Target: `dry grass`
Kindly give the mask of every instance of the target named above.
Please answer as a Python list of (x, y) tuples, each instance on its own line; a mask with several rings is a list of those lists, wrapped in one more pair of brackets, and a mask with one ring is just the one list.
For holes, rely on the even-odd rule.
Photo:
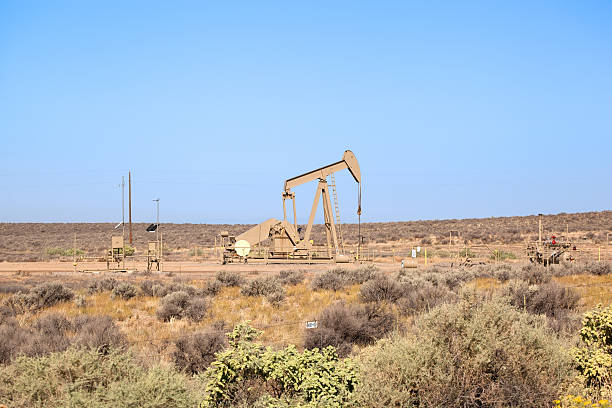
[[(73, 317), (80, 314), (97, 315), (107, 315), (117, 321), (123, 321), (132, 317), (141, 312), (153, 316), (157, 307), (158, 299), (153, 297), (135, 297), (128, 300), (124, 300), (120, 298), (111, 299), (111, 292), (104, 292), (91, 295), (85, 295), (83, 291), (78, 294), (83, 295), (87, 302), (85, 307), (79, 307), (73, 302), (67, 302), (55, 305), (44, 310), (43, 314), (52, 313), (60, 313), (68, 317)], [(36, 314), (31, 317), (38, 318)]]
[[(174, 348), (173, 342), (176, 338), (206, 329), (216, 322), (224, 321), (228, 330), (234, 325), (242, 321), (250, 320), (255, 327), (264, 329), (262, 341), (269, 346), (281, 347), (294, 343), (301, 348), (305, 327), (305, 321), (316, 319), (320, 312), (335, 301), (357, 303), (360, 285), (353, 285), (341, 291), (336, 292), (329, 290), (312, 291), (309, 281), (287, 287), (287, 299), (277, 307), (268, 302), (262, 295), (254, 297), (241, 295), (239, 287), (225, 287), (212, 300), (211, 309), (202, 321), (195, 323), (184, 320), (159, 321), (155, 315), (160, 299), (155, 297), (139, 296), (126, 300), (118, 298), (112, 299), (109, 291), (88, 295), (83, 289), (76, 292), (86, 300), (86, 306), (80, 308), (73, 302), (66, 302), (52, 306), (37, 313), (20, 316), (22, 323), (31, 323), (45, 314), (58, 313), (70, 318), (81, 314), (94, 315), (107, 315), (115, 320), (131, 345), (150, 361), (167, 360)], [(200, 287), (205, 284), (201, 281), (194, 281), (190, 283)]]
[(231, 326), (241, 321), (250, 320), (255, 327), (266, 327), (262, 340), (268, 344), (284, 345), (291, 343), (300, 344), (302, 339), (306, 320), (314, 320), (323, 309), (335, 301), (342, 300), (348, 303), (354, 303), (358, 301), (358, 294), (360, 285), (353, 285), (341, 291), (336, 292), (329, 290), (314, 291), (309, 288), (309, 281), (298, 285), (287, 287), (287, 298), (278, 308), (271, 304), (262, 296), (255, 297), (241, 296), (239, 288), (226, 288), (214, 299), (210, 316), (201, 323), (207, 325), (221, 319)]
[[(255, 327), (263, 329), (263, 343), (275, 347), (282, 347), (292, 343), (301, 348), (305, 332), (305, 321), (316, 319), (322, 311), (335, 301), (343, 301), (350, 304), (359, 302), (360, 285), (356, 284), (336, 292), (329, 290), (312, 290), (309, 278), (296, 286), (286, 286), (287, 298), (278, 306), (274, 306), (262, 296), (242, 296), (239, 287), (225, 287), (211, 301), (210, 310), (202, 321), (195, 323), (184, 320), (159, 321), (155, 314), (161, 298), (140, 296), (126, 300), (119, 298), (111, 299), (110, 291), (88, 295), (84, 285), (75, 285), (75, 294), (84, 298), (87, 305), (79, 307), (73, 302), (64, 302), (35, 313), (18, 316), (18, 321), (28, 324), (45, 314), (60, 313), (69, 318), (82, 314), (93, 315), (108, 315), (117, 323), (131, 345), (148, 361), (153, 362), (162, 360), (169, 361), (176, 338), (209, 329), (215, 322), (223, 321), (227, 330), (241, 321), (250, 320)], [(581, 296), (580, 310), (586, 310), (599, 303), (612, 305), (612, 275), (600, 276), (582, 274), (553, 278), (563, 285), (572, 286)], [(480, 291), (496, 292), (506, 286), (492, 277), (474, 279), (465, 285)], [(396, 315), (397, 327), (409, 327), (412, 316), (399, 315), (396, 305), (387, 305)], [(206, 280), (194, 280), (188, 283), (197, 287), (205, 287)], [(0, 300), (11, 295), (0, 293)]]
[(612, 304), (612, 275), (607, 275), (599, 276), (587, 274), (581, 274), (577, 275), (571, 275), (555, 278), (553, 279), (567, 286), (573, 286), (575, 291), (581, 296), (582, 307), (586, 310), (592, 308), (598, 304), (608, 305)]

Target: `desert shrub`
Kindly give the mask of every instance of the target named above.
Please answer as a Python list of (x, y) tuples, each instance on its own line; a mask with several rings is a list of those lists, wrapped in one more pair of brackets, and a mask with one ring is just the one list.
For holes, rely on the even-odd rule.
[(3, 316), (11, 316), (13, 317), (26, 312), (29, 308), (29, 298), (27, 294), (28, 293), (18, 292), (4, 299), (2, 303), (2, 307), (1, 311)]
[(52, 306), (58, 303), (72, 300), (74, 293), (69, 288), (58, 282), (46, 282), (38, 285), (31, 289), (29, 293), (30, 303), (30, 309), (36, 310)]
[(396, 337), (382, 341), (361, 353), (359, 357), (363, 382), (356, 392), (362, 406), (375, 407), (401, 406), (406, 407), (539, 407), (549, 406), (561, 387), (571, 377), (571, 362), (559, 341), (550, 335), (542, 319), (521, 312), (502, 302), (475, 302), (471, 300), (465, 300), (455, 305), (442, 305), (416, 320), (414, 334), (404, 337)]
[(0, 324), (0, 350), (0, 364), (7, 364), (21, 352), (23, 345), (27, 343), (31, 337), (31, 333), (21, 328), (18, 322), (14, 318), (8, 317), (10, 318), (3, 318)]
[(367, 302), (378, 302), (382, 301), (395, 302), (403, 295), (403, 289), (401, 284), (397, 281), (383, 274), (380, 274), (374, 278), (367, 281), (361, 286), (359, 296), (362, 301)]
[(77, 295), (74, 300), (74, 302), (75, 306), (79, 308), (83, 308), (87, 305), (87, 301), (85, 297), (81, 295)]
[(8, 284), (10, 285), (3, 285), (0, 289), (0, 293), (7, 294), (12, 294), (20, 292), (27, 292), (28, 290), (27, 288), (21, 285), (14, 285)]
[(522, 267), (520, 272), (519, 277), (530, 284), (539, 284), (546, 283), (550, 281), (552, 277), (552, 270), (543, 266), (535, 264), (530, 264)]
[(286, 298), (286, 291), (281, 286), (281, 288), (273, 292), (269, 293), (265, 296), (267, 301), (274, 306), (278, 307)]
[(162, 366), (155, 365), (147, 369), (139, 365), (131, 354), (118, 350), (111, 349), (105, 354), (101, 354), (94, 350), (71, 348), (66, 351), (41, 357), (19, 357), (11, 365), (0, 367), (0, 394), (4, 403), (12, 407), (100, 407), (104, 408), (119, 407), (195, 407), (201, 398), (190, 386), (186, 378), (181, 374)]
[(163, 297), (160, 302), (160, 306), (156, 312), (157, 316), (160, 320), (167, 321), (173, 318), (181, 319), (185, 310), (189, 304), (190, 297), (188, 293), (184, 292), (173, 292)]
[(301, 270), (283, 270), (278, 273), (276, 277), (279, 282), (283, 285), (288, 285), (292, 286), (300, 283), (304, 280), (306, 271)]
[(98, 280), (94, 280), (89, 283), (88, 288), (88, 294), (92, 294), (105, 291), (112, 291), (118, 283), (116, 279), (112, 277), (108, 277)]
[(166, 286), (168, 293), (177, 292), (185, 292), (192, 296), (198, 296), (201, 294), (199, 289), (194, 286), (186, 284), (180, 281), (176, 281), (171, 283)]
[(298, 352), (293, 345), (277, 351), (264, 347), (255, 341), (261, 333), (252, 328), (247, 322), (237, 325), (229, 336), (229, 348), (219, 353), (207, 371), (206, 397), (200, 406), (205, 407), (240, 406), (314, 406), (346, 406), (352, 399), (352, 393), (358, 381), (354, 363), (350, 359), (340, 360), (332, 347), (323, 350)]
[(307, 330), (304, 342), (304, 347), (310, 349), (316, 348), (320, 349), (329, 346), (336, 348), (340, 356), (345, 356), (349, 354), (353, 345), (367, 345), (383, 337), (393, 330), (397, 323), (392, 313), (382, 306), (377, 304), (357, 305), (348, 305), (341, 303), (336, 303), (323, 310), (318, 319), (318, 328)]
[(77, 345), (86, 347), (100, 351), (106, 352), (111, 348), (115, 348), (124, 345), (126, 340), (124, 335), (120, 331), (110, 316), (104, 315), (80, 315), (74, 318), (73, 326), (75, 331), (75, 335), (72, 342)]
[(571, 314), (578, 306), (580, 298), (578, 294), (571, 288), (567, 288), (553, 281), (544, 284), (536, 285), (530, 285), (524, 281), (513, 281), (505, 287), (503, 293), (509, 300), (510, 304), (514, 306), (520, 310), (524, 310), (537, 315), (545, 315), (551, 319), (549, 323), (557, 331), (563, 331), (569, 329), (572, 331), (576, 329), (579, 322), (580, 321)]
[(490, 275), (501, 282), (507, 282), (511, 278), (513, 274), (512, 267), (507, 264), (498, 264), (491, 268)]
[(216, 280), (220, 282), (223, 286), (228, 287), (234, 287), (241, 286), (244, 282), (244, 277), (237, 272), (231, 271), (221, 270), (223, 271), (218, 272), (216, 276)]
[(313, 289), (318, 290), (329, 290), (338, 291), (344, 289), (348, 283), (344, 277), (340, 274), (339, 274), (337, 269), (333, 269), (319, 274), (314, 277), (311, 285)]
[(482, 275), (483, 271), (482, 269), (470, 268), (469, 269), (459, 268), (442, 270), (435, 267), (433, 268), (427, 269), (417, 277), (413, 272), (411, 273), (401, 270), (398, 276), (398, 280), (413, 284), (416, 281), (423, 281), (428, 282), (434, 286), (445, 287), (451, 290), (455, 290), (461, 287), (464, 283), (472, 280)]
[(612, 269), (608, 263), (598, 262), (591, 262), (584, 265), (584, 271), (589, 274), (601, 276), (602, 275), (607, 275), (611, 273)]
[(267, 296), (267, 295), (275, 292), (282, 291), (282, 286), (279, 280), (275, 277), (265, 277), (261, 278), (253, 279), (243, 284), (241, 288), (241, 294), (245, 296)]
[(375, 277), (379, 269), (372, 265), (366, 265), (353, 269), (337, 269), (341, 274), (345, 276), (349, 284), (362, 284), (367, 281)]
[(29, 311), (35, 311), (52, 306), (60, 302), (69, 301), (73, 298), (74, 294), (71, 290), (62, 284), (57, 282), (46, 282), (38, 285), (31, 289), (26, 293), (19, 292), (12, 295), (3, 301), (3, 314), (14, 316)]
[(445, 287), (439, 286), (435, 286), (428, 281), (424, 284), (416, 285), (405, 283), (403, 286), (403, 294), (397, 301), (398, 308), (403, 315), (409, 315), (429, 311), (439, 304), (453, 302), (458, 297), (455, 293)]
[(162, 297), (166, 296), (169, 292), (169, 289), (161, 283), (157, 283), (152, 285), (151, 290), (152, 296), (158, 297)]
[(335, 268), (319, 274), (314, 278), (311, 285), (314, 290), (331, 290), (338, 291), (344, 289), (346, 286), (356, 284), (362, 284), (376, 276), (377, 268), (371, 265), (363, 266), (355, 269)]
[(184, 309), (183, 316), (194, 322), (198, 322), (203, 319), (210, 306), (210, 305), (207, 299), (200, 297), (190, 298), (188, 304)]
[(126, 300), (130, 299), (136, 296), (137, 294), (135, 286), (129, 283), (125, 282), (124, 283), (120, 283), (114, 287), (111, 293), (111, 298), (120, 298)]
[(38, 319), (33, 326), (36, 330), (46, 335), (53, 335), (57, 333), (64, 333), (72, 329), (72, 325), (70, 321), (68, 321), (66, 317), (60, 314), (56, 313), (52, 313), (43, 316)]
[(20, 353), (29, 356), (42, 356), (53, 352), (64, 351), (69, 347), (71, 342), (68, 336), (68, 332), (72, 330), (72, 323), (67, 320), (65, 316), (56, 313), (52, 313), (41, 317), (33, 324), (32, 330), (28, 330), (30, 335), (22, 345)]
[(140, 289), (141, 293), (145, 296), (154, 296), (153, 288), (155, 285), (159, 285), (159, 282), (150, 280), (143, 280), (140, 285)]
[(172, 292), (162, 298), (156, 314), (159, 320), (165, 321), (169, 321), (172, 319), (181, 319), (185, 317), (192, 321), (200, 321), (205, 315), (210, 305), (208, 300), (199, 296), (191, 297), (187, 292), (181, 291), (176, 292)]
[(221, 290), (224, 286), (220, 281), (215, 279), (215, 280), (208, 281), (202, 290), (202, 294), (206, 296), (210, 296), (213, 297), (217, 295)]
[(179, 339), (175, 343), (176, 349), (172, 355), (174, 363), (178, 368), (188, 373), (193, 374), (204, 372), (215, 358), (215, 354), (221, 351), (227, 347), (227, 339), (222, 327), (217, 326), (212, 328), (213, 330), (209, 332), (204, 331)]

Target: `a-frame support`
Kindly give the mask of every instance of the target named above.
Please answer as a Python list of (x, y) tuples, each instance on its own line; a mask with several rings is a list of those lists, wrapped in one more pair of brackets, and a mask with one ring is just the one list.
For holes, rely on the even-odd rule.
[(319, 179), (319, 183), (315, 195), (304, 239), (302, 243), (306, 248), (310, 249), (312, 246), (310, 243), (310, 237), (319, 201), (319, 197), (322, 196), (323, 200), (324, 221), (328, 253), (329, 258), (338, 253), (338, 243), (331, 202), (327, 181), (324, 179)]

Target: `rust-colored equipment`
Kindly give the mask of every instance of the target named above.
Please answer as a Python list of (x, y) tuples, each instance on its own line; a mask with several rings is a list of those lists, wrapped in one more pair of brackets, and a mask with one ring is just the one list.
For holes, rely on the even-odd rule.
[[(289, 179), (285, 181), (282, 195), (283, 207), (283, 220), (272, 218), (263, 222), (235, 237), (226, 235), (221, 237), (224, 243), (223, 263), (256, 259), (267, 261), (282, 260), (286, 262), (305, 262), (318, 261), (349, 262), (349, 258), (342, 249), (342, 237), (337, 228), (340, 220), (335, 184), (334, 173), (345, 169), (349, 171), (359, 186), (357, 214), (361, 215), (361, 174), (358, 162), (352, 151), (347, 150), (340, 161), (328, 165)], [(308, 222), (303, 237), (297, 223), (297, 218), (293, 188), (318, 179), (318, 184)], [(311, 240), (311, 233), (320, 198), (322, 200), (325, 232), (327, 247), (316, 247)], [(293, 200), (293, 224), (287, 221), (286, 200)], [(334, 197), (335, 213), (332, 207), (332, 201), (330, 195), (330, 186)], [(267, 247), (261, 245), (269, 240)], [(328, 176), (332, 182), (331, 186), (327, 180)]]
[(539, 222), (538, 241), (527, 246), (527, 255), (531, 263), (537, 263), (546, 266), (563, 262), (570, 262), (574, 261), (573, 251), (576, 251), (576, 247), (565, 237), (558, 237), (553, 235), (548, 239), (543, 240), (543, 235), (542, 214), (539, 214)]

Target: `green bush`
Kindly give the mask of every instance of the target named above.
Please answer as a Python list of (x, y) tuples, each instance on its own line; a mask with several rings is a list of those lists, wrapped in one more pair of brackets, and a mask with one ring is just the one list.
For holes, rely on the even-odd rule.
[(295, 406), (305, 405), (340, 407), (345, 405), (351, 400), (353, 391), (357, 383), (357, 372), (354, 363), (350, 359), (339, 360), (334, 348), (330, 347), (323, 350), (306, 350), (300, 354), (293, 345), (277, 351), (265, 347), (255, 341), (262, 333), (252, 328), (248, 322), (237, 325), (229, 336), (229, 348), (219, 354), (204, 375), (208, 380), (206, 387), (206, 397), (200, 407), (243, 406)]
[(509, 259), (513, 260), (517, 258), (515, 254), (514, 253), (501, 250), (495, 250), (495, 252), (491, 254), (490, 258), (491, 260), (495, 260), (504, 261)]
[(363, 351), (359, 358), (362, 375), (362, 384), (358, 387), (357, 396), (363, 406), (374, 407), (402, 406), (403, 407), (541, 407), (550, 406), (561, 386), (571, 375), (571, 361), (559, 342), (548, 332), (543, 319), (522, 313), (501, 301), (485, 302), (468, 298), (457, 304), (440, 306), (417, 320), (413, 335), (383, 340), (374, 346)]
[(201, 399), (185, 376), (171, 369), (156, 365), (147, 369), (137, 364), (132, 354), (113, 349), (104, 355), (92, 350), (72, 348), (64, 352), (51, 354), (43, 357), (20, 357), (10, 365), (0, 367), (0, 402), (11, 407), (99, 407), (103, 408), (128, 407), (194, 407)]
[[(50, 247), (52, 248), (47, 248), (46, 251), (47, 255), (52, 256), (73, 256), (73, 255), (75, 251), (73, 248), (66, 249), (59, 247)], [(77, 248), (76, 251), (76, 255), (79, 256), (84, 254), (83, 250)]]
[(599, 304), (597, 308), (585, 314), (582, 323), (582, 327), (580, 334), (582, 345), (581, 347), (572, 349), (572, 354), (576, 362), (577, 368), (586, 386), (598, 388), (602, 386), (608, 386), (612, 385), (610, 374), (612, 373), (612, 308), (610, 306), (603, 308)]

